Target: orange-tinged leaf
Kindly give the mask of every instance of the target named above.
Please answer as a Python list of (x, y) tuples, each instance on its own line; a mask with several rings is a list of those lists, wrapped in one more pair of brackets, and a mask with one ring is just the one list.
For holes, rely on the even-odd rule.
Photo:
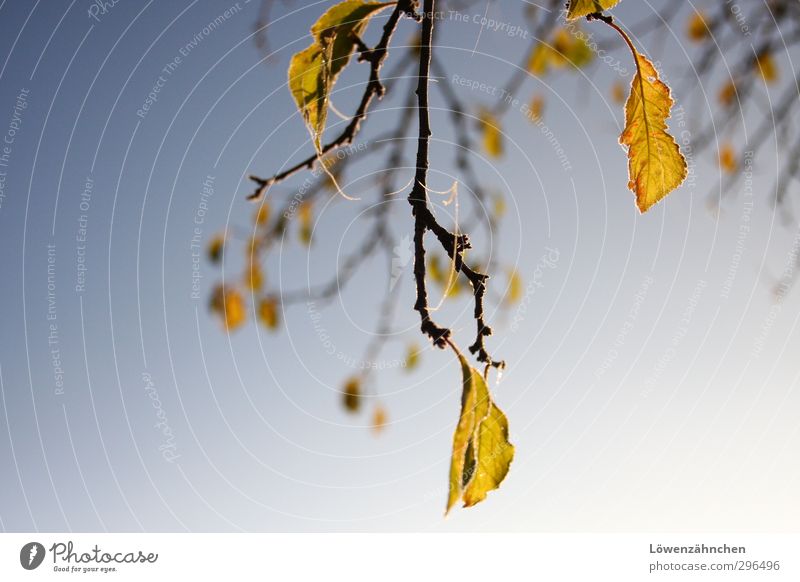
[(246, 268), (246, 270), (243, 283), (245, 288), (251, 291), (259, 291), (262, 287), (264, 278), (262, 270), (258, 262), (252, 261)]
[(372, 425), (373, 431), (377, 434), (383, 431), (388, 421), (388, 415), (385, 408), (379, 405), (375, 407), (373, 412)]
[(541, 120), (544, 108), (544, 98), (539, 94), (533, 96), (529, 105), (529, 118), (535, 122)]
[(687, 25), (687, 35), (689, 39), (695, 42), (699, 42), (704, 40), (710, 36), (710, 30), (707, 25), (705, 13), (701, 11), (694, 11), (690, 18)]
[(778, 80), (779, 76), (777, 65), (774, 58), (770, 52), (764, 52), (758, 56), (756, 63), (761, 77), (767, 83), (773, 83)]
[(231, 331), (241, 326), (246, 321), (246, 311), (244, 299), (240, 292), (233, 288), (226, 288), (222, 285), (218, 285), (212, 294), (210, 304), (211, 311), (221, 317), (223, 325), (227, 331)]
[(668, 133), (667, 123), (673, 103), (669, 88), (660, 79), (657, 71), (647, 58), (636, 51), (637, 70), (625, 108), (625, 127), (619, 141), (627, 150), (629, 161), (629, 187), (636, 195), (636, 203), (639, 210), (644, 213), (681, 185), (687, 174), (686, 161), (673, 137)]
[(346, 381), (342, 391), (343, 404), (348, 412), (355, 413), (360, 409), (361, 401), (361, 380), (357, 377), (352, 377)]
[(260, 300), (258, 313), (259, 319), (264, 326), (271, 330), (277, 329), (279, 324), (278, 303), (274, 298), (268, 297)]
[(595, 13), (599, 13), (611, 8), (618, 4), (620, 0), (570, 0), (567, 15), (567, 20), (573, 20)]
[(261, 226), (265, 225), (268, 221), (270, 216), (270, 205), (265, 201), (261, 203), (261, 204), (255, 214), (254, 221), (257, 226)]
[(719, 161), (721, 169), (727, 173), (732, 174), (738, 169), (738, 160), (734, 149), (732, 145), (727, 143), (720, 148)]

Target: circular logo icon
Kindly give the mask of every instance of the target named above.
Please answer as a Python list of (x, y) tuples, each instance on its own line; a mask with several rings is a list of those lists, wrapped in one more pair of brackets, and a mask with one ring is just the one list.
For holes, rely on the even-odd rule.
[(45, 548), (41, 543), (35, 542), (29, 542), (23, 546), (20, 552), (20, 562), (23, 568), (27, 570), (33, 570), (40, 566), (45, 557)]

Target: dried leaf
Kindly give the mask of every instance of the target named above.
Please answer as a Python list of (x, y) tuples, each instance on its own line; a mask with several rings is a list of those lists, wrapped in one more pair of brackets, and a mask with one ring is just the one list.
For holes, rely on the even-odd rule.
[(635, 52), (637, 67), (625, 109), (626, 122), (624, 131), (620, 137), (620, 143), (627, 148), (629, 161), (629, 187), (636, 195), (636, 203), (641, 213), (645, 212), (682, 184), (687, 174), (687, 164), (674, 138), (668, 133), (666, 121), (669, 117), (673, 103), (669, 88), (660, 79), (656, 70), (650, 61), (640, 53)]
[(218, 263), (221, 261), (224, 249), (225, 239), (224, 235), (217, 235), (211, 239), (208, 245), (207, 252), (209, 260), (213, 263)]
[(470, 366), (462, 354), (457, 353), (462, 371), (463, 385), (461, 413), (454, 436), (449, 478), (448, 511), (462, 498), (465, 507), (474, 505), (486, 498), (489, 491), (497, 489), (508, 472), (514, 453), (514, 447), (508, 440), (508, 424), (504, 415), (492, 402), (485, 380), (479, 372)]
[(342, 391), (343, 403), (347, 411), (354, 413), (360, 409), (361, 399), (361, 382), (359, 377), (351, 377), (345, 384)]
[(618, 4), (620, 0), (570, 0), (567, 15), (567, 20), (573, 20), (595, 13), (599, 13), (611, 8)]

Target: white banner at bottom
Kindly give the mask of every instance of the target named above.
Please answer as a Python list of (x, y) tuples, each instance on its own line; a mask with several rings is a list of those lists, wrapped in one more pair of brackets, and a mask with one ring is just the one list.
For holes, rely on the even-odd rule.
[(800, 535), (736, 534), (280, 534), (13, 534), (0, 534), (0, 580), (105, 580), (114, 581), (207, 580), (222, 579), (227, 581), (272, 580), (379, 581), (440, 580), (513, 582), (518, 580), (552, 582), (576, 580), (626, 582), (690, 580), (702, 581), (779, 582), (800, 580)]

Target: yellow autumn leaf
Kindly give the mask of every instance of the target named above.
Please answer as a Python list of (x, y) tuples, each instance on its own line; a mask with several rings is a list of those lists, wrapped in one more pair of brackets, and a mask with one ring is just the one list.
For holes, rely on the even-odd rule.
[(768, 84), (773, 83), (778, 80), (779, 76), (777, 65), (774, 58), (770, 52), (764, 52), (759, 55), (756, 61), (758, 71), (763, 80)]
[(595, 13), (599, 13), (611, 8), (618, 4), (620, 0), (570, 0), (567, 15), (567, 20), (573, 20)]
[(551, 48), (543, 43), (538, 43), (533, 49), (529, 58), (527, 68), (530, 73), (537, 76), (543, 76), (548, 71)]
[(738, 169), (738, 160), (734, 149), (732, 145), (727, 143), (721, 147), (719, 155), (719, 161), (721, 169), (727, 173), (732, 174)]
[(215, 235), (210, 241), (207, 250), (208, 259), (213, 263), (218, 263), (221, 261), (224, 249), (225, 239), (224, 235)]
[(524, 297), (524, 285), (522, 279), (517, 270), (512, 268), (508, 272), (508, 290), (505, 299), (506, 303), (511, 304), (518, 303)]
[(507, 474), (514, 455), (514, 448), (508, 439), (508, 424), (505, 416), (492, 401), (485, 379), (478, 371), (471, 367), (463, 355), (457, 352), (462, 372), (462, 406), (459, 420), (454, 435), (449, 477), (449, 489), (447, 505), (447, 513), (462, 498), (465, 507), (472, 506), (486, 498), (489, 491), (497, 489)]
[(309, 202), (303, 202), (298, 209), (298, 216), (300, 225), (299, 236), (301, 242), (307, 246), (311, 244), (313, 228), (313, 205)]
[(262, 270), (258, 262), (252, 261), (246, 266), (243, 283), (245, 288), (251, 291), (258, 291), (262, 288), (264, 279)]
[(259, 304), (258, 315), (259, 319), (264, 326), (271, 330), (277, 329), (279, 324), (278, 307), (278, 303), (274, 298), (268, 297), (260, 300)]
[(314, 41), (309, 47), (293, 55), (288, 71), (289, 89), (304, 120), (312, 136), (316, 150), (321, 150), (321, 138), (326, 122), (329, 96), (339, 74), (348, 63), (356, 45), (355, 37), (360, 37), (372, 16), (392, 3), (365, 2), (361, 0), (345, 0), (327, 10), (312, 27), (311, 31)]
[(346, 381), (342, 391), (343, 404), (348, 412), (356, 413), (360, 409), (361, 399), (361, 380), (357, 377), (352, 377)]
[(407, 371), (411, 371), (415, 369), (419, 364), (420, 356), (420, 349), (418, 344), (412, 344), (408, 346), (405, 360), (406, 364), (405, 368)]
[(503, 137), (499, 125), (499, 121), (488, 109), (482, 108), (479, 114), (479, 121), (481, 130), (483, 137), (483, 146), (488, 155), (494, 158), (498, 158), (502, 156), (504, 150), (503, 143)]
[[(584, 38), (579, 38), (576, 31), (569, 31), (565, 28), (558, 28), (555, 33), (551, 43), (552, 47), (550, 54), (550, 63), (554, 66), (559, 68), (571, 64), (577, 68), (584, 66), (593, 60), (594, 54)], [(572, 26), (577, 28), (577, 24)]]
[(541, 120), (544, 108), (544, 98), (540, 95), (534, 95), (529, 105), (529, 117), (532, 121), (536, 122)]
[[(564, 28), (557, 28), (548, 42), (539, 42), (533, 49), (528, 60), (527, 68), (530, 73), (537, 76), (543, 76), (549, 71), (550, 67), (562, 68), (570, 64), (579, 69), (592, 61), (594, 54), (584, 37), (574, 30), (568, 30)], [(572, 25), (573, 29), (578, 25)]]
[(244, 299), (240, 292), (233, 288), (226, 288), (222, 285), (218, 285), (213, 292), (210, 301), (210, 307), (211, 311), (221, 317), (223, 326), (226, 330), (231, 331), (241, 326), (246, 321), (246, 312)]
[(384, 430), (388, 420), (388, 415), (385, 408), (379, 405), (375, 407), (373, 412), (372, 423), (372, 427), (373, 431), (377, 434)]
[(258, 226), (263, 226), (268, 222), (270, 215), (270, 205), (265, 201), (261, 203), (261, 204), (255, 213), (254, 219), (254, 223)]
[(687, 35), (689, 39), (695, 42), (699, 42), (704, 40), (710, 36), (710, 31), (707, 24), (705, 13), (701, 11), (694, 11), (689, 20), (687, 26)]
[(505, 198), (502, 193), (498, 192), (492, 198), (492, 217), (494, 220), (498, 220), (504, 217), (507, 211), (507, 206)]
[(629, 187), (636, 195), (636, 204), (641, 213), (645, 212), (682, 184), (687, 174), (687, 164), (674, 138), (669, 134), (666, 121), (670, 116), (673, 100), (668, 86), (660, 80), (658, 73), (650, 61), (631, 47), (636, 60), (637, 70), (625, 108), (625, 127), (619, 142), (627, 148), (629, 163)]
[(288, 71), (290, 91), (294, 98), (298, 108), (313, 138), (315, 149), (320, 150), (321, 146), (321, 137), (325, 127), (327, 115), (329, 93), (331, 86), (330, 72), (332, 53), (332, 43), (328, 40), (322, 47), (315, 43), (292, 57)]

